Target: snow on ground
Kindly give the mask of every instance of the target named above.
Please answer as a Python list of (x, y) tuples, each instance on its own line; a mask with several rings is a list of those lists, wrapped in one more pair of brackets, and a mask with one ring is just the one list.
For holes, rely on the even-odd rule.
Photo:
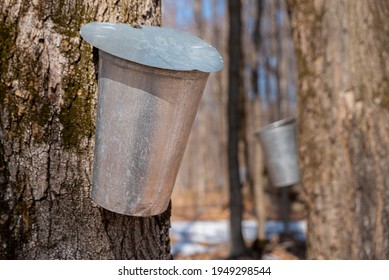
[[(214, 221), (178, 221), (172, 222), (171, 235), (174, 241), (171, 251), (173, 255), (178, 254), (183, 256), (187, 256), (200, 253), (206, 253), (212, 251), (214, 246), (220, 244), (229, 242), (229, 221), (225, 220), (218, 220)], [(243, 231), (243, 236), (246, 241), (255, 241), (257, 230), (257, 223), (253, 220), (247, 220), (242, 223)], [(289, 225), (290, 231), (294, 234), (297, 239), (305, 240), (306, 228), (306, 221), (291, 221)], [(267, 221), (265, 225), (267, 239), (269, 238), (274, 234), (279, 234), (283, 232), (283, 223), (279, 221)]]

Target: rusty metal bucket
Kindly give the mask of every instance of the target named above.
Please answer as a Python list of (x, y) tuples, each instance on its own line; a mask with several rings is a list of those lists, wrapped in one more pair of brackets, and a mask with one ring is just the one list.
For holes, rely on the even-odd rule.
[[(99, 87), (96, 124), (96, 139), (93, 172), (92, 199), (99, 205), (114, 212), (134, 216), (148, 216), (160, 214), (167, 209), (180, 164), (183, 156), (193, 121), (210, 72), (219, 71), (223, 66), (223, 62), (216, 50), (198, 38), (185, 33), (163, 28), (142, 26), (141, 29), (121, 24), (94, 23), (84, 26), (81, 30), (81, 34), (85, 40), (99, 49), (99, 68), (98, 77)], [(196, 50), (201, 52), (196, 55)]]
[(297, 150), (296, 129), (296, 122), (295, 118), (288, 118), (275, 122), (264, 127), (258, 131), (256, 133), (260, 141), (264, 154), (264, 156), (272, 184), (277, 187), (284, 187), (291, 186), (299, 182), (300, 178), (298, 154)]

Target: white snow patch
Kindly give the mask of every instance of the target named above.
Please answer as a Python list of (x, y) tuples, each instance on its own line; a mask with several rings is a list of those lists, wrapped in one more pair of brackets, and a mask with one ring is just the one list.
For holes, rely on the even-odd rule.
[[(187, 256), (200, 253), (206, 253), (212, 250), (214, 246), (229, 242), (229, 221), (225, 220), (217, 220), (213, 221), (173, 221), (170, 233), (175, 242), (172, 246), (171, 251), (173, 255), (179, 254), (180, 255)], [(256, 239), (257, 231), (257, 223), (253, 220), (247, 220), (242, 222), (243, 236), (246, 241), (253, 241)], [(294, 234), (297, 239), (305, 240), (306, 230), (306, 221), (291, 221), (289, 225), (290, 231)], [(269, 238), (274, 234), (279, 234), (283, 232), (283, 223), (279, 221), (267, 221), (265, 225), (266, 237)]]

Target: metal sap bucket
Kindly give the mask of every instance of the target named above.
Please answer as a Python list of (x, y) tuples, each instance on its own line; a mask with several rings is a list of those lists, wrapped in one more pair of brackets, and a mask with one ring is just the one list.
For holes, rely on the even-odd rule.
[(294, 118), (288, 118), (275, 122), (264, 127), (256, 133), (260, 141), (263, 150), (266, 163), (272, 184), (277, 187), (286, 187), (298, 183), (300, 179), (299, 164), (297, 148), (296, 133), (296, 122)]
[(92, 199), (99, 205), (114, 212), (134, 216), (151, 216), (164, 212), (167, 208), (195, 115), (210, 72), (220, 71), (224, 65), (220, 55), (215, 49), (198, 38), (186, 33), (158, 27), (143, 26), (136, 28), (125, 24), (91, 23), (82, 27), (81, 34), (86, 41), (99, 49), (98, 98), (96, 125), (96, 137), (93, 172)]

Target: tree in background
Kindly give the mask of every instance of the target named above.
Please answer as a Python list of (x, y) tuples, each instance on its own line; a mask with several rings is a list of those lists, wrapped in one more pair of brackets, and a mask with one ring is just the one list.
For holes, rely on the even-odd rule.
[(97, 207), (90, 201), (91, 169), (94, 141), (94, 123), (97, 87), (96, 75), (91, 46), (82, 40), (79, 35), (80, 26), (91, 21), (104, 21), (130, 23), (134, 22), (152, 25), (161, 25), (161, 0), (140, 1), (130, 0), (117, 2), (107, 1), (33, 1), (13, 0), (4, 2), (0, 6), (0, 195), (0, 259), (171, 259), (168, 229), (170, 225), (170, 209), (158, 216), (143, 218), (130, 217), (113, 213)]
[[(243, 133), (242, 137), (244, 153), (244, 162), (246, 169), (246, 181), (250, 189), (252, 196), (258, 228), (257, 235), (257, 239), (260, 243), (265, 239), (266, 203), (264, 189), (265, 189), (264, 170), (262, 151), (255, 133), (262, 125), (263, 121), (262, 116), (259, 80), (260, 57), (262, 48), (261, 40), (262, 34), (262, 21), (264, 4), (263, 0), (247, 2), (243, 7), (243, 34), (244, 50), (243, 54), (245, 66), (248, 73), (244, 80), (245, 87), (243, 95), (244, 101), (244, 111), (242, 118), (242, 125)], [(253, 24), (253, 28), (250, 28), (250, 24)]]
[(389, 259), (389, 254), (389, 128), (389, 73), (388, 69), (389, 23), (389, 2), (377, 0), (371, 1), (301, 1), (289, 0), (294, 43), (296, 50), (299, 81), (298, 85), (299, 97), (299, 138), (304, 190), (308, 216), (308, 258), (317, 259)]
[(228, 2), (229, 20), (229, 64), (228, 107), (228, 164), (229, 186), (230, 224), (231, 246), (231, 256), (238, 256), (246, 253), (246, 248), (242, 234), (242, 217), (243, 213), (242, 196), (241, 190), (242, 188), (239, 175), (239, 140), (241, 133), (241, 129), (240, 124), (243, 104), (241, 99), (242, 91), (242, 66), (241, 31), (241, 5), (240, 0), (233, 0)]

